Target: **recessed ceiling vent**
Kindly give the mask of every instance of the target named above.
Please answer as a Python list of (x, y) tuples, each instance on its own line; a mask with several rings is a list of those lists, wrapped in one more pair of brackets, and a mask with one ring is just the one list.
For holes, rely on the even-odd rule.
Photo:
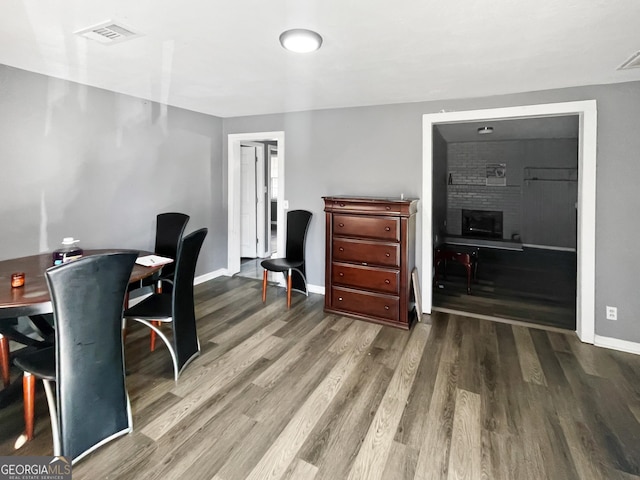
[(109, 21), (87, 28), (74, 32), (76, 34), (89, 39), (94, 40), (106, 45), (110, 45), (128, 40), (142, 35), (140, 33), (135, 31), (119, 22), (109, 20)]
[(621, 65), (618, 68), (618, 70), (625, 70), (633, 68), (640, 68), (640, 51), (639, 51), (634, 54)]

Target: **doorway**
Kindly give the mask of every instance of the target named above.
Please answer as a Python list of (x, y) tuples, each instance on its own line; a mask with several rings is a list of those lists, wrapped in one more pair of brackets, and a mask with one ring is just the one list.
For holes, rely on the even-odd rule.
[[(285, 226), (284, 221), (285, 203), (284, 196), (285, 174), (284, 161), (285, 157), (284, 142), (284, 132), (256, 132), (258, 133), (228, 134), (228, 273), (232, 275), (241, 272), (241, 258), (244, 251), (242, 247), (243, 239), (243, 195), (247, 203), (252, 203), (252, 198), (243, 188), (243, 183), (248, 185), (252, 182), (246, 175), (244, 183), (242, 174), (243, 156), (244, 149), (246, 162), (246, 147), (259, 146), (265, 151), (264, 166), (256, 170), (256, 178), (261, 175), (261, 179), (256, 182), (256, 198), (263, 198), (261, 206), (256, 215), (263, 215), (262, 222), (258, 222), (262, 227), (256, 227), (256, 231), (261, 228), (263, 241), (257, 234), (255, 261), (258, 262), (261, 257), (269, 256), (274, 253), (271, 238), (271, 219), (273, 215), (271, 208), (272, 199), (271, 194), (271, 161), (277, 162), (277, 190), (274, 196), (275, 206), (275, 251), (284, 251), (285, 243)], [(251, 225), (252, 220), (245, 220), (247, 225)]]
[(574, 115), (579, 117), (578, 163), (577, 252), (576, 332), (583, 342), (593, 343), (595, 338), (595, 199), (596, 171), (597, 113), (595, 99), (590, 101), (572, 102), (458, 112), (445, 112), (437, 114), (427, 114), (423, 116), (423, 191), (422, 222), (422, 298), (423, 310), (427, 313), (431, 313), (432, 306), (433, 270), (433, 247), (435, 240), (432, 226), (433, 206), (433, 127), (439, 124), (508, 119)]

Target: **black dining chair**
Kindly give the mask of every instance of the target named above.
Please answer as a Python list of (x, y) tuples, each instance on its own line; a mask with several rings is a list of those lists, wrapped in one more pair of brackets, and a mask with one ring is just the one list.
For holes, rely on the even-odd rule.
[[(124, 312), (124, 322), (131, 320), (139, 322), (147, 326), (159, 336), (168, 347), (174, 367), (174, 378), (176, 383), (180, 374), (187, 364), (200, 354), (200, 345), (197, 334), (194, 301), (194, 279), (197, 260), (208, 229), (202, 228), (182, 238), (180, 242), (176, 261), (173, 287), (171, 293), (159, 292), (153, 294)], [(172, 337), (170, 341), (154, 322), (170, 323), (172, 327)]]
[[(176, 259), (177, 255), (178, 246), (190, 217), (189, 215), (183, 213), (173, 212), (167, 212), (156, 215), (156, 231), (154, 253), (161, 256)], [(155, 285), (155, 290), (158, 292), (164, 288), (166, 291), (170, 291), (173, 281), (175, 266), (174, 262), (163, 266), (160, 274), (141, 280), (139, 284), (130, 285), (129, 291)], [(150, 350), (154, 352), (156, 343), (156, 334), (154, 330), (150, 331)]]
[(53, 455), (69, 456), (74, 463), (103, 444), (132, 430), (131, 410), (125, 383), (124, 358), (121, 332), (123, 305), (131, 272), (138, 254), (137, 252), (116, 252), (89, 256), (48, 269), (45, 274), (51, 297), (56, 331), (55, 346), (16, 356), (14, 363), (25, 372), (23, 382), (25, 401), (26, 441), (33, 437), (35, 378), (43, 379), (50, 414), (53, 440)]
[(287, 221), (286, 250), (284, 258), (269, 259), (261, 261), (261, 265), (264, 269), (263, 275), (262, 298), (263, 303), (266, 302), (266, 294), (268, 275), (269, 271), (283, 273), (286, 281), (287, 289), (287, 308), (290, 308), (291, 302), (291, 293), (292, 289), (296, 290), (308, 295), (305, 264), (305, 247), (306, 237), (312, 213), (305, 210), (292, 210), (287, 213)]

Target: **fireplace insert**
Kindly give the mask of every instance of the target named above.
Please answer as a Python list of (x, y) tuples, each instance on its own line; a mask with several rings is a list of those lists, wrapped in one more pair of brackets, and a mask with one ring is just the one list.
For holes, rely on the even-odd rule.
[(503, 211), (470, 210), (462, 209), (462, 235), (471, 237), (492, 238), (503, 239)]

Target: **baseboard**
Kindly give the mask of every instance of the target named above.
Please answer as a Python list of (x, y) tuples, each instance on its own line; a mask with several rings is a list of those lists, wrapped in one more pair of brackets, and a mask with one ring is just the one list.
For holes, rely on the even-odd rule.
[[(309, 293), (314, 293), (324, 295), (325, 293), (325, 288), (324, 286), (320, 286), (309, 284), (308, 283), (307, 288)], [(277, 286), (282, 288), (286, 288), (286, 284), (284, 280), (280, 280)]]
[(308, 286), (308, 290), (310, 293), (314, 293), (318, 294), (325, 295), (325, 287), (323, 286), (321, 286), (309, 284)]
[(614, 338), (595, 335), (594, 345), (601, 347), (608, 348), (624, 352), (629, 353), (640, 355), (640, 343), (623, 340)]
[(229, 276), (228, 270), (223, 268), (212, 272), (195, 277), (194, 281), (194, 285), (197, 285), (213, 279), (217, 278), (221, 276)]
[(133, 298), (130, 298), (128, 304), (127, 308), (128, 308), (132, 307), (149, 297), (154, 293), (150, 292), (145, 294), (137, 296)]
[(544, 245), (528, 244), (523, 244), (523, 247), (539, 249), (550, 250), (561, 251), (572, 252), (576, 252), (576, 248), (564, 247), (548, 246)]

